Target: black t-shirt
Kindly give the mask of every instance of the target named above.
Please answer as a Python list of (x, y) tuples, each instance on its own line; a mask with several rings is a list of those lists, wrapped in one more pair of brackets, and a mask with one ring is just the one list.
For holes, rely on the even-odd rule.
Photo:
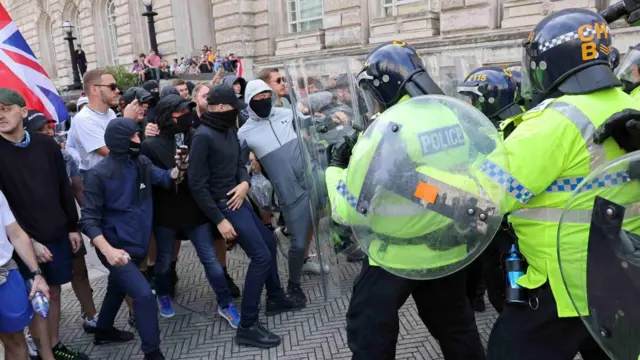
[(73, 193), (66, 171), (66, 166), (59, 146), (52, 137), (38, 133), (29, 133), (30, 141), (26, 147), (16, 146), (0, 136), (0, 188), (6, 197), (18, 224), (35, 240), (44, 244), (56, 242), (67, 236), (69, 232), (78, 232), (78, 215)]

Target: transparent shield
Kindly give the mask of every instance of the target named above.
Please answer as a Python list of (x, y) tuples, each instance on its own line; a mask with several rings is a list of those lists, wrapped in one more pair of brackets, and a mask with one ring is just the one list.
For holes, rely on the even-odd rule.
[(507, 194), (492, 178), (509, 172), (506, 152), (495, 127), (487, 117), (466, 102), (446, 96), (430, 95), (413, 98), (398, 104), (381, 114), (360, 137), (353, 151), (345, 183), (341, 192), (356, 213), (350, 220), (356, 238), (371, 260), (392, 273), (410, 279), (434, 279), (459, 271), (475, 259), (487, 246), (499, 228), (503, 214), (500, 205)]
[(532, 93), (532, 89), (531, 82), (529, 74), (529, 69), (531, 60), (527, 52), (527, 48), (523, 47), (522, 54), (521, 79), (520, 89), (522, 98), (530, 100), (533, 98)]
[(640, 355), (640, 184), (637, 177), (640, 173), (640, 152), (633, 152), (600, 167), (582, 181), (573, 192), (562, 213), (558, 230), (558, 258), (565, 287), (577, 313), (601, 347), (614, 360), (637, 360)]
[(438, 83), (440, 87), (446, 95), (464, 100), (466, 100), (466, 96), (460, 94), (457, 90), (458, 84), (463, 83), (467, 75), (474, 70), (482, 66), (479, 60), (474, 56), (459, 56), (450, 61), (450, 65), (444, 65), (438, 68)]
[(640, 50), (631, 47), (627, 53), (616, 70), (616, 76), (621, 80), (626, 83), (635, 85), (640, 84)]
[(328, 267), (329, 271), (323, 278), (326, 298), (340, 293), (340, 272), (337, 266), (339, 259), (357, 249), (357, 245), (348, 228), (340, 225), (332, 221), (330, 207), (325, 180), (325, 170), (328, 166), (329, 156), (333, 147), (338, 146), (364, 126), (362, 115), (366, 112), (366, 105), (355, 84), (355, 76), (363, 66), (360, 61), (350, 58), (341, 58), (318, 61), (297, 60), (285, 64), (285, 71), (288, 81), (295, 117), (296, 129), (306, 163), (306, 179), (310, 195), (310, 203), (313, 221), (314, 241), (317, 248), (318, 259), (323, 267)]

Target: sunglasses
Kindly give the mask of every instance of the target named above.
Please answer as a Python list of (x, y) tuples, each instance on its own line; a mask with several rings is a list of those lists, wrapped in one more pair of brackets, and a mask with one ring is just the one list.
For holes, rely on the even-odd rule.
[(103, 87), (107, 87), (111, 90), (114, 91), (118, 89), (118, 87), (116, 83), (112, 83), (112, 84), (105, 85), (101, 84), (94, 85), (94, 86)]
[(278, 84), (286, 83), (286, 79), (284, 77), (280, 77), (274, 80), (274, 82), (276, 82)]

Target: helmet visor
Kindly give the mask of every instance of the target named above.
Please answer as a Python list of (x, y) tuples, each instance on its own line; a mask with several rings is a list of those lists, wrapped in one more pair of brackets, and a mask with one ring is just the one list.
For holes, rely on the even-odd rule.
[(530, 77), (529, 71), (530, 73), (531, 59), (527, 51), (527, 47), (523, 47), (522, 52), (521, 78), (520, 90), (523, 98), (530, 100), (532, 99), (532, 89)]
[(640, 50), (635, 48), (631, 48), (625, 56), (616, 70), (616, 76), (621, 80), (636, 85), (640, 84)]
[(359, 82), (359, 86), (362, 91), (361, 93), (367, 108), (367, 115), (370, 120), (373, 116), (384, 111), (384, 107), (380, 101), (381, 98), (376, 88), (372, 86), (370, 81), (364, 80)]

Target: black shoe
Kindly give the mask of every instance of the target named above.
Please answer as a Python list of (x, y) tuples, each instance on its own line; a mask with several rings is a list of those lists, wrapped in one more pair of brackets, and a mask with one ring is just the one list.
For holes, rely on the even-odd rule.
[(266, 306), (266, 315), (271, 316), (279, 314), (284, 312), (293, 311), (299, 310), (305, 308), (306, 304), (306, 296), (303, 301), (298, 297), (293, 297), (288, 294), (283, 297), (275, 300), (267, 299)]
[(230, 276), (228, 273), (226, 268), (224, 268), (224, 272), (226, 280), (227, 280), (228, 286), (231, 291), (232, 296), (233, 298), (237, 298), (241, 296), (241, 291), (234, 281)]
[(68, 347), (61, 343), (59, 343), (54, 347), (52, 348), (52, 352), (56, 360), (89, 360), (89, 357), (85, 354), (76, 351)]
[(154, 294), (155, 294), (155, 266), (153, 265), (149, 265), (146, 270), (143, 274), (151, 287)]
[(363, 261), (366, 255), (360, 248), (359, 248), (347, 255), (347, 261), (350, 262), (356, 262)]
[(475, 312), (483, 312), (486, 310), (486, 306), (483, 297), (477, 297), (471, 300), (471, 306)]
[(144, 354), (144, 360), (165, 360), (165, 358), (161, 351), (159, 349), (152, 352)]
[(239, 325), (236, 336), (236, 341), (239, 345), (243, 345), (264, 348), (269, 348), (278, 346), (281, 342), (281, 338), (267, 329), (257, 321), (250, 327), (245, 328)]
[(295, 284), (290, 281), (288, 282), (287, 291), (287, 295), (291, 298), (294, 303), (301, 303), (305, 304), (307, 303), (307, 299), (304, 293), (301, 288), (300, 284)]
[(129, 312), (129, 316), (128, 323), (132, 328), (136, 328), (136, 322), (135, 315), (133, 313)]
[(134, 336), (132, 332), (125, 331), (119, 330), (115, 328), (111, 328), (110, 330), (104, 330), (96, 329), (94, 337), (94, 345), (100, 345), (110, 343), (121, 343), (130, 341), (134, 339)]

